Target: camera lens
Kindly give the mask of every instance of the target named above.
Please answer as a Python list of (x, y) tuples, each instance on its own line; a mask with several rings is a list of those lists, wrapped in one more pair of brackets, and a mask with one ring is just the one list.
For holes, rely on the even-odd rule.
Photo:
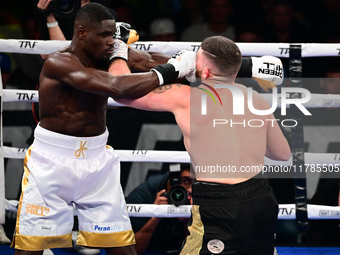
[(75, 1), (73, 0), (57, 0), (58, 4), (58, 8), (61, 13), (64, 14), (68, 14), (72, 12), (75, 8), (76, 4), (75, 6)]
[(81, 6), (81, 0), (53, 0), (53, 11), (56, 17), (59, 18), (68, 18), (75, 17), (77, 13)]
[(177, 206), (180, 205), (184, 205), (186, 203), (187, 193), (185, 189), (180, 185), (176, 186), (178, 187), (174, 187), (170, 190), (168, 199), (169, 197), (170, 202)]

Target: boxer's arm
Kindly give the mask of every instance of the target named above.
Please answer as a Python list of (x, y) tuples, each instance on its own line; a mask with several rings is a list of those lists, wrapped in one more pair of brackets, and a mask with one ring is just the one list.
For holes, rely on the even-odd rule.
[(284, 75), (283, 72), (283, 66), (281, 61), (279, 58), (271, 56), (265, 56), (261, 57), (243, 57), (240, 69), (238, 73), (237, 77), (252, 78), (256, 80), (259, 85), (264, 91), (269, 92), (275, 87), (282, 84)]
[(239, 71), (237, 75), (238, 78), (251, 78), (252, 76), (252, 61), (251, 57), (242, 57), (242, 60), (241, 65)]
[[(50, 80), (58, 86), (63, 86), (66, 84), (79, 90), (104, 96), (113, 98), (114, 100), (126, 98), (134, 99), (144, 95), (151, 91), (161, 84), (166, 83), (173, 79), (180, 78), (192, 72), (192, 66), (195, 66), (196, 53), (192, 52), (183, 52), (170, 59), (173, 61), (164, 65), (158, 66), (153, 71), (146, 73), (126, 74), (118, 75), (126, 72), (126, 66), (122, 66), (123, 69), (117, 70), (117, 77), (109, 73), (91, 68), (84, 67), (76, 56), (68, 52), (56, 52), (49, 57), (45, 62), (41, 75), (40, 84), (49, 83)], [(113, 62), (120, 61), (113, 56)], [(159, 109), (166, 111), (172, 111), (167, 109)], [(43, 90), (41, 85), (41, 91)]]
[(149, 243), (154, 232), (161, 218), (152, 217), (143, 227), (142, 229), (135, 233), (135, 238), (136, 244), (134, 245), (137, 253), (139, 255), (143, 253), (149, 244)]
[[(276, 120), (271, 122), (270, 122), (269, 126), (267, 130), (267, 143), (266, 154), (265, 156), (271, 159), (275, 160), (279, 160), (286, 161), (290, 159), (291, 153), (289, 146), (289, 145), (280, 128)], [(275, 119), (274, 115), (272, 113), (269, 118), (270, 119)]]
[[(161, 64), (165, 64), (170, 58), (171, 56), (169, 55), (157, 52), (148, 52), (140, 50), (133, 48), (129, 48), (129, 53), (128, 51), (129, 57), (128, 64), (129, 68), (134, 69), (140, 71), (148, 71), (152, 68), (153, 68), (157, 65)], [(239, 73), (238, 73), (237, 77), (241, 77), (250, 78), (252, 77), (252, 59), (249, 57), (243, 57)]]
[(132, 70), (143, 71), (148, 71), (158, 65), (167, 63), (171, 56), (162, 53), (156, 52), (149, 52), (143, 51), (130, 47), (128, 53), (128, 65)]
[[(149, 244), (149, 243), (156, 228), (161, 219), (162, 218), (152, 217), (140, 230), (135, 233), (135, 239), (136, 241), (135, 248), (138, 255), (143, 253)], [(167, 190), (163, 189), (157, 193), (154, 203), (154, 204), (159, 205), (164, 204), (168, 204), (168, 201), (166, 197), (162, 196), (162, 194)]]
[[(129, 68), (134, 69), (140, 71), (148, 71), (152, 68), (153, 68), (157, 65), (161, 64), (165, 64), (170, 58), (171, 56), (169, 55), (157, 52), (148, 52), (132, 48), (129, 48), (128, 54), (129, 54), (128, 64)], [(242, 57), (242, 61), (240, 69), (238, 75), (237, 73), (237, 77), (251, 78), (252, 76), (252, 68), (253, 66), (251, 57)]]
[(132, 73), (127, 65), (126, 61), (122, 59), (116, 59), (115, 61), (111, 62), (111, 63), (108, 70), (109, 73), (115, 76), (126, 74)]
[(46, 60), (42, 72), (40, 83), (41, 83), (48, 79), (58, 81), (62, 87), (65, 83), (79, 90), (104, 96), (111, 97), (114, 99), (121, 98), (136, 98), (144, 95), (151, 91), (159, 85), (159, 78), (155, 72), (132, 74), (127, 74), (115, 76), (107, 72), (101, 71), (91, 68), (84, 67), (74, 55), (67, 53), (55, 53)]
[(130, 99), (115, 100), (119, 103), (135, 108), (143, 110), (154, 111), (166, 111), (174, 113), (176, 115), (177, 112), (184, 109), (190, 109), (190, 87), (186, 85), (180, 84), (169, 84), (160, 86), (155, 89), (151, 92), (144, 96), (137, 99), (130, 100)]
[[(281, 61), (279, 58), (271, 56), (264, 56), (262, 57), (242, 57), (242, 60), (239, 72), (238, 71), (237, 77), (250, 78), (254, 78), (262, 89), (268, 92), (274, 87), (281, 84), (283, 80), (283, 66)], [(158, 65), (166, 63), (171, 56), (164, 54), (156, 52), (147, 52), (131, 48), (129, 48), (129, 56), (128, 65), (131, 70), (136, 71), (148, 71)], [(273, 71), (275, 70), (275, 72), (261, 73), (262, 69), (266, 71), (268, 70)]]

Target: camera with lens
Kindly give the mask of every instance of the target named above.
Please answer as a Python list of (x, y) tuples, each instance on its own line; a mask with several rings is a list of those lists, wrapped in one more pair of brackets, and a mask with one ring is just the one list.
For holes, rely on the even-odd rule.
[(48, 8), (49, 11), (54, 13), (55, 17), (58, 18), (64, 18), (75, 17), (77, 13), (81, 6), (81, 0), (52, 0), (49, 5)]
[(181, 165), (178, 164), (174, 165), (170, 165), (170, 174), (169, 179), (171, 187), (170, 191), (164, 193), (161, 195), (167, 197), (168, 201), (168, 204), (173, 204), (176, 206), (184, 205), (188, 205), (190, 204), (188, 198), (187, 199), (188, 194), (186, 189), (180, 184), (182, 183), (181, 176), (180, 166)]

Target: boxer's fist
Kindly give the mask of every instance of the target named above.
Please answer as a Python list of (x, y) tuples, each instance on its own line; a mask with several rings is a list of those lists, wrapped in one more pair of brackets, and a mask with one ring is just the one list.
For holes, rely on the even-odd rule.
[(109, 63), (115, 59), (118, 58), (124, 59), (126, 62), (128, 58), (128, 47), (126, 43), (121, 40), (117, 39), (114, 39), (113, 53), (110, 58), (109, 61)]
[(284, 75), (283, 74), (283, 66), (281, 61), (279, 58), (271, 56), (264, 56), (262, 57), (251, 57), (252, 63), (252, 78), (254, 78), (258, 83), (261, 87), (263, 89), (267, 92), (270, 92), (270, 90), (278, 85), (282, 85)]
[(119, 39), (126, 43), (128, 45), (132, 44), (139, 40), (139, 36), (136, 30), (132, 29), (130, 29), (131, 27), (131, 25), (127, 23), (121, 22), (116, 22), (116, 32), (113, 36), (114, 39)]
[(196, 69), (196, 61), (197, 57), (195, 52), (187, 50), (181, 50), (173, 55), (168, 61), (168, 63), (173, 65), (178, 73), (179, 71), (178, 78), (180, 78), (185, 77), (189, 79), (193, 75), (195, 75)]
[(192, 51), (186, 50), (181, 50), (173, 55), (168, 61), (167, 64), (157, 66), (151, 70), (157, 73), (160, 83), (160, 85), (170, 83), (173, 79), (185, 77), (190, 81), (196, 81), (194, 80), (196, 69), (196, 53)]

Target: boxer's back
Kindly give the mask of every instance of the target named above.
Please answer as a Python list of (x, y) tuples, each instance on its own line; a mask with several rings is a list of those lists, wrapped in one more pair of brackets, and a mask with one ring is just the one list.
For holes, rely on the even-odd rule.
[[(217, 94), (221, 97), (222, 106), (214, 93), (217, 105), (214, 102), (211, 97), (207, 94), (206, 115), (202, 115), (201, 101), (201, 95), (206, 93), (197, 88), (192, 88), (191, 98), (190, 133), (190, 153), (195, 173), (197, 179), (231, 184), (241, 182), (252, 177), (260, 172), (264, 163), (264, 157), (266, 152), (267, 140), (267, 130), (271, 127), (273, 122), (267, 119), (274, 119), (273, 115), (255, 115), (249, 111), (247, 103), (247, 88), (238, 84), (234, 85), (244, 96), (244, 114), (236, 115), (233, 112), (233, 96), (230, 90), (225, 88), (216, 89)], [(253, 91), (252, 95), (254, 108), (258, 110), (265, 110), (271, 108), (265, 99), (257, 93)]]

